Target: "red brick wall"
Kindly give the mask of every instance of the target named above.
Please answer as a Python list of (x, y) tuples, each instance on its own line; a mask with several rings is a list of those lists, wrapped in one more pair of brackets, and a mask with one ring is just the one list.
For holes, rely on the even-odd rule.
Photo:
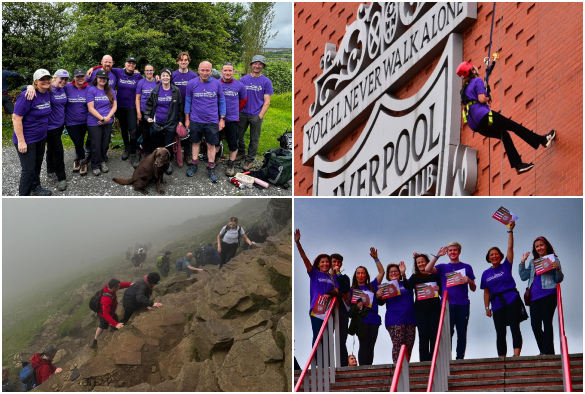
[[(524, 162), (535, 162), (535, 167), (526, 174), (519, 176), (510, 167), (506, 156), (501, 157), (501, 142), (474, 134), (466, 125), (462, 129), (461, 143), (478, 149), (478, 186), (474, 195), (517, 195), (521, 196), (536, 195), (583, 195), (583, 8), (582, 3), (497, 3), (493, 37), (492, 54), (499, 47), (501, 58), (490, 79), (494, 110), (502, 109), (502, 114), (542, 135), (553, 129), (557, 129), (557, 139), (550, 148), (534, 150), (514, 135), (513, 140)], [(339, 45), (344, 35), (346, 26), (355, 20), (359, 3), (294, 3), (295, 28), (294, 135), (295, 141), (295, 195), (312, 195), (313, 171), (312, 161), (302, 165), (303, 126), (310, 120), (309, 107), (315, 100), (314, 80), (320, 75), (319, 61), (327, 42)], [(472, 59), (483, 76), (485, 67), (482, 61), (488, 50), (493, 3), (478, 3), (478, 17), (476, 22), (464, 32), (463, 51), (465, 59)], [(399, 98), (411, 96), (422, 86), (434, 68), (438, 57), (396, 93)], [(349, 150), (364, 128), (367, 119), (326, 156), (331, 160), (338, 160)]]

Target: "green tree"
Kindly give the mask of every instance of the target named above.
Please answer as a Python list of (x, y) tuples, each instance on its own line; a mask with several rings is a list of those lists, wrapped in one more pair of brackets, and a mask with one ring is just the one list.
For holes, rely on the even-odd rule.
[(278, 61), (280, 62), (271, 62), (268, 67), (263, 70), (263, 75), (264, 75), (271, 80), (273, 86), (273, 90), (275, 94), (279, 94), (287, 92), (292, 92), (292, 62)]
[(245, 74), (250, 73), (250, 63), (254, 55), (260, 54), (269, 41), (276, 37), (278, 32), (272, 34), (270, 33), (275, 15), (274, 8), (274, 2), (249, 2), (248, 12), (245, 19), (243, 37), (243, 50), (242, 59), (245, 69)]
[(192, 58), (191, 67), (196, 70), (199, 62), (207, 60), (215, 64), (223, 62), (228, 52), (229, 33), (225, 30), (228, 21), (225, 10), (211, 3), (193, 2), (175, 3), (157, 2), (115, 3), (87, 3), (83, 2), (78, 4), (77, 10), (74, 15), (77, 25), (76, 32), (67, 43), (66, 54), (72, 68), (80, 66), (86, 67), (98, 64), (104, 54), (110, 54), (114, 59), (115, 65), (121, 67), (128, 56), (136, 57), (140, 69), (148, 62), (153, 64), (158, 71), (163, 67), (175, 68), (177, 54), (186, 50)]
[(241, 59), (243, 50), (243, 45), (244, 23), (247, 10), (243, 3), (236, 3), (218, 2), (217, 7), (225, 12), (226, 30), (230, 36), (227, 47), (226, 60), (236, 63)]
[(2, 2), (2, 67), (19, 73), (30, 80), (35, 70), (41, 68), (47, 69), (52, 73), (63, 67), (60, 60), (63, 50), (63, 46), (73, 29), (71, 19), (72, 3), (26, 2)]

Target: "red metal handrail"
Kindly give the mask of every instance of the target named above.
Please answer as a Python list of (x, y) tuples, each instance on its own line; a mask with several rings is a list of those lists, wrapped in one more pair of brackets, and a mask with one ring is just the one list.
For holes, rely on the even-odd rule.
[(568, 350), (567, 339), (565, 334), (564, 319), (562, 300), (561, 288), (560, 284), (557, 284), (557, 296), (558, 310), (559, 326), (559, 330), (561, 349), (561, 358), (563, 366), (563, 375), (565, 390), (567, 392), (572, 392), (571, 369), (570, 371), (569, 355)]
[(403, 344), (401, 347), (394, 374), (390, 390), (390, 392), (396, 392), (397, 390), (397, 386), (399, 381), (400, 373), (402, 369), (404, 359), (407, 355), (408, 354), (406, 345)]
[(441, 337), (442, 328), (444, 323), (445, 313), (446, 307), (448, 300), (448, 294), (446, 289), (443, 294), (443, 298), (442, 302), (441, 313), (439, 323), (433, 355), (431, 363), (430, 372), (427, 389), (427, 392), (432, 392), (432, 389), (434, 376), (438, 354)]
[(332, 312), (336, 305), (337, 300), (334, 296), (324, 319), (321, 329), (315, 342), (309, 358), (305, 366), (302, 371), (301, 375), (300, 375), (294, 390), (296, 393), (299, 390), (306, 374), (310, 366), (311, 362), (315, 355), (318, 346), (322, 339), (325, 328), (326, 328)]

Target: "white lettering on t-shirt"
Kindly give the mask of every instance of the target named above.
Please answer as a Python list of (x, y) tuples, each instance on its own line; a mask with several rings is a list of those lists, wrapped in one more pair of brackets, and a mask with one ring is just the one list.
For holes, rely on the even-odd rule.
[(335, 285), (334, 284), (334, 283), (331, 279), (327, 278), (319, 278), (317, 279), (319, 282), (323, 282), (331, 284)]
[(169, 101), (168, 102), (172, 101), (172, 96), (159, 96), (158, 100), (159, 102), (163, 101), (161, 102), (165, 102)]
[(120, 84), (126, 84), (135, 85), (138, 83), (134, 80), (122, 80), (124, 79), (120, 80), (119, 81)]
[(86, 103), (86, 97), (84, 96), (80, 97), (68, 97), (68, 102), (73, 103)]
[(57, 100), (62, 100), (67, 98), (67, 95), (64, 93), (60, 94), (56, 94), (52, 97)]
[(209, 92), (193, 93), (193, 97), (200, 97), (215, 98), (217, 95), (215, 91), (213, 92)]
[(97, 101), (109, 101), (109, 98), (105, 95), (103, 96), (95, 96), (94, 100)]
[(263, 90), (263, 87), (261, 86), (253, 85), (250, 85), (246, 86), (247, 91), (248, 90), (261, 91)]
[(45, 102), (45, 103), (37, 105), (36, 108), (36, 109), (41, 110), (46, 109), (51, 107), (50, 102)]
[(173, 84), (177, 85), (175, 86), (179, 85), (184, 86), (182, 85), (187, 85), (189, 81), (173, 81)]
[(495, 279), (504, 275), (504, 272), (500, 272), (498, 273), (497, 273), (490, 277), (486, 279), (486, 282), (488, 282), (492, 280), (493, 279)]
[(239, 94), (238, 92), (229, 90), (224, 90), (224, 94), (227, 96), (238, 96)]

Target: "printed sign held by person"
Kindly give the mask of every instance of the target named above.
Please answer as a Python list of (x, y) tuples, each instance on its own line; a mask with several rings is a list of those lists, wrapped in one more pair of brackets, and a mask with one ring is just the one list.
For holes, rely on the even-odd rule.
[(534, 266), (536, 275), (541, 275), (541, 274), (556, 268), (555, 262), (555, 258), (554, 254), (551, 254), (540, 258), (533, 261)]
[(447, 272), (446, 281), (446, 287), (450, 287), (458, 285), (463, 284), (463, 278), (465, 275), (465, 268), (458, 270), (448, 273)]
[(324, 295), (318, 295), (318, 297), (312, 310), (311, 315), (320, 319), (324, 320), (327, 312), (329, 308), (332, 301), (331, 297), (327, 298), (326, 299)]
[(492, 217), (497, 220), (506, 225), (509, 227), (511, 221), (516, 221), (518, 218), (518, 216), (514, 214), (504, 207), (502, 206), (496, 211)]
[(436, 282), (426, 282), (428, 283), (416, 284), (416, 292), (417, 300), (422, 300), (434, 298), (439, 297), (438, 291), (438, 287)]
[(389, 282), (382, 283), (379, 287), (382, 291), (382, 299), (386, 299), (397, 296), (401, 294), (399, 284), (397, 280), (393, 280)]

